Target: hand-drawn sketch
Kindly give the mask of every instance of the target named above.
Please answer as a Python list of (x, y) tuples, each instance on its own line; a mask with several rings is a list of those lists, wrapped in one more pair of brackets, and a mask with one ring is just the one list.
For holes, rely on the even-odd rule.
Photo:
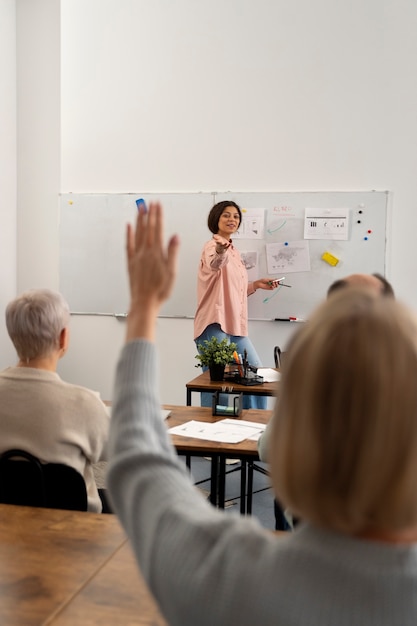
[(296, 209), (290, 205), (275, 205), (270, 212), (272, 217), (277, 217), (294, 218), (298, 216), (298, 213)]
[(266, 246), (267, 266), (269, 275), (277, 272), (299, 272), (310, 271), (310, 262), (309, 245), (308, 241), (300, 240), (302, 241), (280, 242), (268, 244)]
[(244, 264), (247, 270), (248, 271), (252, 269), (252, 268), (256, 268), (258, 264), (258, 252), (256, 251), (248, 251), (244, 252), (241, 252), (241, 257)]
[(253, 281), (257, 279), (259, 275), (259, 255), (258, 251), (254, 250), (248, 251), (244, 251), (240, 250), (242, 260), (246, 268), (248, 275), (248, 280)]
[(290, 211), (286, 212), (275, 210), (271, 211), (268, 211), (266, 217), (266, 237), (267, 241), (285, 240), (298, 240), (304, 238), (304, 212), (300, 219), (300, 215), (294, 216)]
[(234, 238), (243, 239), (262, 239), (264, 236), (265, 209), (250, 209), (242, 208), (242, 220), (238, 231), (234, 234)]

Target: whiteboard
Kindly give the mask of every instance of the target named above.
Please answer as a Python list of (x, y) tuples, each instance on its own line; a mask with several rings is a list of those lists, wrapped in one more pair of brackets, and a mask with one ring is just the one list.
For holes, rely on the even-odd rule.
[(60, 290), (68, 301), (72, 312), (91, 313), (124, 314), (128, 308), (128, 285), (125, 255), (125, 232), (127, 222), (134, 223), (137, 214), (136, 199), (141, 198), (148, 204), (152, 200), (161, 200), (164, 208), (166, 238), (175, 233), (179, 233), (181, 244), (179, 258), (178, 277), (171, 297), (161, 310), (161, 315), (184, 317), (193, 317), (196, 309), (197, 269), (203, 243), (211, 236), (207, 226), (207, 215), (214, 202), (214, 194), (208, 193), (170, 193), (148, 194), (139, 193), (119, 194), (61, 194), (60, 203)]
[[(325, 297), (328, 286), (335, 280), (352, 273), (385, 273), (387, 208), (389, 195), (387, 191), (321, 192), (204, 192), (196, 193), (62, 194), (60, 198), (60, 290), (67, 299), (72, 312), (85, 313), (124, 314), (128, 307), (128, 288), (124, 247), (126, 223), (134, 221), (136, 214), (136, 198), (142, 198), (147, 202), (157, 199), (164, 204), (166, 237), (178, 232), (181, 242), (178, 276), (173, 294), (161, 311), (161, 316), (178, 317), (193, 317), (196, 309), (197, 272), (202, 246), (212, 236), (207, 226), (207, 216), (214, 203), (223, 200), (234, 200), (246, 214), (251, 209), (259, 209), (263, 223), (262, 238), (235, 238), (234, 243), (240, 251), (257, 257), (257, 266), (247, 271), (251, 280), (262, 276), (278, 278), (277, 272), (269, 273), (267, 251), (271, 249), (270, 243), (291, 246), (293, 242), (303, 241), (309, 256), (309, 269), (302, 272), (288, 264), (285, 270), (286, 283), (292, 288), (281, 287), (273, 292), (259, 290), (248, 299), (249, 319), (269, 319), (292, 317), (305, 318)], [(306, 209), (330, 210), (345, 209), (349, 219), (347, 240), (321, 239), (304, 239)], [(326, 251), (338, 259), (337, 265), (332, 266), (321, 258)]]

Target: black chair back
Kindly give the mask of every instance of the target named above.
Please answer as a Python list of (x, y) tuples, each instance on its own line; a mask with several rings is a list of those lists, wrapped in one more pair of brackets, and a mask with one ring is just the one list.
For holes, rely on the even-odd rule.
[(87, 494), (85, 482), (83, 476), (73, 468), (63, 464), (51, 463), (43, 464), (33, 455), (23, 450), (15, 449), (3, 453), (0, 457), (0, 503), (13, 504), (38, 507), (87, 511)]
[(282, 354), (281, 350), (279, 346), (275, 346), (274, 349), (274, 359), (276, 369), (281, 367), (281, 356)]

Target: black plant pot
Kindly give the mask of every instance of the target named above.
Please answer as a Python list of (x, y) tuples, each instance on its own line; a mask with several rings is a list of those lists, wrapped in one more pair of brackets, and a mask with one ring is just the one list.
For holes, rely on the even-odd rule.
[(225, 365), (213, 364), (209, 366), (210, 376), (210, 380), (213, 381), (222, 381), (224, 378)]

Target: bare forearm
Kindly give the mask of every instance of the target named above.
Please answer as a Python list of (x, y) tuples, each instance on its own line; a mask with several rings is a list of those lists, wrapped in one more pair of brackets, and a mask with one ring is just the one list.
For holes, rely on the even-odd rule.
[(155, 342), (156, 326), (156, 319), (158, 312), (158, 307), (147, 305), (149, 306), (144, 305), (135, 308), (135, 310), (129, 313), (127, 319), (127, 323), (126, 342), (136, 339), (146, 339), (151, 342)]

